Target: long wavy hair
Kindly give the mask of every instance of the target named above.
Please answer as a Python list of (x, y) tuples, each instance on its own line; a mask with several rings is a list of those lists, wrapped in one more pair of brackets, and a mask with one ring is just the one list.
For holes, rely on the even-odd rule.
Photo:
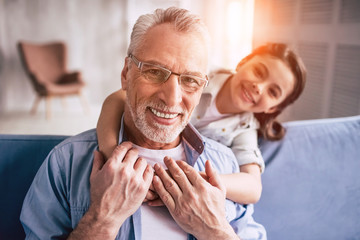
[(286, 44), (280, 43), (268, 43), (257, 48), (252, 51), (252, 53), (247, 56), (240, 61), (237, 67), (241, 66), (255, 56), (260, 55), (269, 55), (273, 57), (281, 60), (289, 67), (295, 78), (295, 85), (293, 90), (291, 94), (282, 102), (277, 106), (277, 110), (272, 113), (254, 113), (254, 115), (260, 124), (259, 135), (266, 139), (271, 140), (279, 140), (283, 138), (285, 134), (285, 129), (280, 122), (276, 119), (279, 114), (289, 105), (296, 101), (302, 93), (305, 86), (306, 80), (306, 69), (304, 64), (300, 57), (293, 52)]

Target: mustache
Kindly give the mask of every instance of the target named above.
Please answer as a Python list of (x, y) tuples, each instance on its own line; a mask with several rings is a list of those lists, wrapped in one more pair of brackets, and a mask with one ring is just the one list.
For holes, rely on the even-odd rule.
[(170, 107), (165, 104), (166, 103), (160, 102), (150, 101), (146, 103), (146, 108), (151, 108), (165, 112), (177, 113), (182, 114), (187, 114), (188, 112), (185, 107), (180, 106), (174, 106)]

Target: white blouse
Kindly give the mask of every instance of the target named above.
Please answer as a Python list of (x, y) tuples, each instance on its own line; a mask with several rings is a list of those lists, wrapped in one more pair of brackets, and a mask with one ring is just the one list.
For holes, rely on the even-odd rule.
[(265, 164), (258, 146), (257, 129), (259, 128), (259, 124), (252, 112), (247, 112), (239, 114), (223, 114), (219, 113), (216, 107), (215, 100), (217, 94), (225, 82), (232, 75), (229, 73), (219, 73), (212, 76), (207, 87), (204, 90), (199, 103), (192, 115), (191, 122), (202, 135), (217, 141), (231, 148), (235, 155), (240, 166), (246, 164), (257, 163), (260, 167), (262, 173), (264, 170)]

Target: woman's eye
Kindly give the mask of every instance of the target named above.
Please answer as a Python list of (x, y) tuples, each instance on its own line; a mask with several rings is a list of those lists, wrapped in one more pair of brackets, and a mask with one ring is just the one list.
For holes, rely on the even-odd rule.
[(278, 92), (276, 90), (272, 89), (269, 90), (271, 96), (277, 98), (278, 96)]
[(254, 67), (254, 71), (253, 69), (254, 73), (254, 74), (256, 77), (263, 78), (264, 75), (259, 67)]

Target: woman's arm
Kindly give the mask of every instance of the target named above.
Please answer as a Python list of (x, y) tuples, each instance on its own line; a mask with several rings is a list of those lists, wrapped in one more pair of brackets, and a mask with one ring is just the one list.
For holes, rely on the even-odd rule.
[(260, 169), (259, 165), (254, 163), (255, 164), (247, 164), (240, 166), (240, 173), (229, 174), (225, 175), (220, 175), (222, 181), (226, 188), (226, 197), (231, 200), (238, 203), (243, 204), (253, 204), (257, 202), (260, 198), (262, 190), (261, 175)]
[(256, 203), (260, 198), (262, 190), (261, 175), (264, 169), (264, 161), (258, 146), (257, 130), (253, 126), (248, 129), (235, 136), (231, 144), (231, 148), (237, 159), (240, 166), (240, 173), (222, 176), (224, 182), (227, 190), (227, 197), (232, 200), (239, 203), (246, 204)]
[(126, 96), (126, 92), (122, 90), (118, 90), (107, 97), (103, 103), (102, 108), (99, 119), (97, 125), (97, 135), (99, 147), (100, 152), (104, 155), (107, 160), (110, 157), (113, 151), (118, 144), (119, 133), (121, 120), (121, 117), (124, 111), (124, 108)]

